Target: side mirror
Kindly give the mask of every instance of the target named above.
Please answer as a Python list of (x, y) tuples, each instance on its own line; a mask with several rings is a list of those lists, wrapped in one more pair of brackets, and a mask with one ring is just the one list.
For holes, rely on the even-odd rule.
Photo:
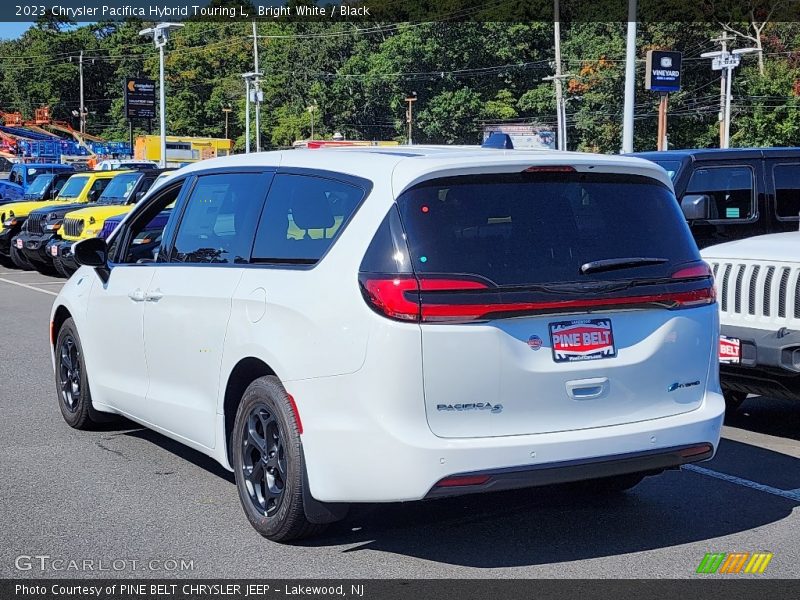
[(95, 190), (90, 190), (87, 195), (88, 202), (95, 202), (97, 198), (97, 191)]
[(135, 201), (138, 202), (144, 197), (145, 193), (144, 191), (140, 191), (136, 193), (135, 197)]
[(72, 251), (75, 261), (80, 265), (88, 266), (94, 268), (104, 283), (108, 281), (110, 270), (108, 266), (108, 248), (105, 240), (100, 238), (89, 238), (75, 243), (72, 247)]
[(687, 221), (703, 220), (707, 220), (711, 218), (711, 206), (712, 200), (710, 196), (703, 194), (687, 194), (681, 200), (681, 209)]

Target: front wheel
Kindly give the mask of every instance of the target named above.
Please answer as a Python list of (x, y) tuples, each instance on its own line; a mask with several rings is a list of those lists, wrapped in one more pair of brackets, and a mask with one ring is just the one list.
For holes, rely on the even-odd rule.
[(85, 361), (79, 336), (73, 318), (68, 318), (60, 328), (54, 349), (56, 366), (55, 379), (59, 401), (59, 407), (65, 421), (72, 427), (78, 429), (91, 429), (103, 420), (92, 406)]
[(322, 531), (326, 525), (310, 523), (305, 515), (303, 497), (305, 483), (303, 458), (299, 430), (287, 392), (275, 376), (266, 376), (253, 381), (246, 390), (237, 411), (232, 439), (232, 458), (238, 492), (245, 513), (252, 526), (263, 536), (273, 541), (282, 542), (311, 536)]
[(16, 267), (22, 270), (27, 271), (34, 271), (34, 266), (30, 262), (16, 246), (12, 244), (10, 251), (10, 256), (11, 260)]

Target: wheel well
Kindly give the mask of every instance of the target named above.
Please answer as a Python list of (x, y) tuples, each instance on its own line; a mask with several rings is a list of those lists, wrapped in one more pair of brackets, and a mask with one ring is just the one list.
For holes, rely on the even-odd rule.
[(55, 346), (55, 340), (63, 324), (71, 315), (67, 308), (62, 305), (57, 308), (53, 318), (51, 338), (51, 345)]
[(231, 443), (232, 433), (238, 407), (244, 392), (253, 381), (261, 377), (276, 374), (264, 361), (250, 357), (239, 361), (231, 373), (226, 386), (224, 401), (225, 438), (228, 461), (232, 466)]

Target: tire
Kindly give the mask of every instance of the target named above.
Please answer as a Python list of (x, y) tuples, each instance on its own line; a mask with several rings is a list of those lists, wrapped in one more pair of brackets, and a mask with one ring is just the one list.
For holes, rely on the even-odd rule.
[(65, 278), (69, 278), (70, 274), (66, 271), (64, 266), (60, 257), (53, 257), (53, 265), (58, 275)]
[(631, 489), (640, 483), (649, 473), (632, 473), (622, 475), (581, 481), (572, 483), (568, 485), (572, 490), (587, 494), (598, 495), (609, 495), (620, 494)]
[(84, 357), (80, 340), (76, 327), (72, 318), (68, 318), (60, 328), (55, 345), (56, 361), (55, 380), (59, 406), (64, 419), (71, 427), (82, 430), (91, 429), (104, 420), (91, 404), (91, 399)]
[(15, 266), (13, 262), (11, 261), (10, 256), (8, 257), (4, 255), (0, 254), (0, 266), (4, 267), (5, 268), (14, 268)]
[(245, 391), (237, 411), (232, 438), (232, 455), (236, 482), (240, 500), (245, 513), (252, 526), (265, 538), (279, 543), (311, 536), (324, 531), (325, 525), (310, 523), (306, 518), (303, 501), (304, 485), (304, 464), (297, 422), (287, 393), (278, 379), (273, 376), (266, 376), (253, 381)]
[(11, 260), (16, 267), (22, 270), (27, 271), (33, 271), (34, 269), (33, 265), (30, 262), (13, 244), (10, 249), (10, 256)]
[(748, 395), (746, 392), (727, 390), (723, 390), (723, 396), (725, 400), (725, 408), (726, 416), (730, 416), (736, 413), (746, 399)]

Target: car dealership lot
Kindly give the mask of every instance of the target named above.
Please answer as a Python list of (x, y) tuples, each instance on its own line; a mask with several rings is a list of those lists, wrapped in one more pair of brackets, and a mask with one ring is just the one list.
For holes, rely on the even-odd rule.
[(294, 545), (278, 545), (262, 539), (243, 519), (232, 476), (207, 457), (127, 421), (91, 433), (72, 430), (63, 422), (55, 400), (47, 340), (49, 308), (63, 280), (0, 268), (0, 325), (0, 387), (4, 416), (0, 431), (0, 499), (0, 577), (119, 576), (272, 577), (691, 577), (706, 552), (774, 552), (765, 576), (795, 577), (800, 559), (800, 515), (800, 403), (751, 398), (725, 429), (719, 455), (711, 462), (646, 480), (631, 493), (615, 498), (585, 498), (565, 490), (539, 489), (402, 505), (354, 507), (346, 520), (333, 526), (322, 537)]

